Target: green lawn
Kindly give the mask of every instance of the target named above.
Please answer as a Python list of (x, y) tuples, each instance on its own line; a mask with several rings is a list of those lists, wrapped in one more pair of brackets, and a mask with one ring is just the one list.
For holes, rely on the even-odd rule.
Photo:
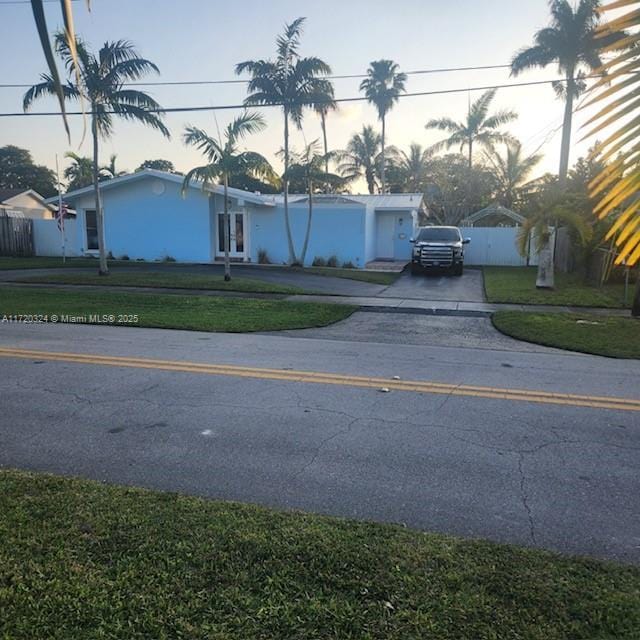
[(299, 287), (281, 285), (254, 279), (232, 277), (231, 281), (225, 282), (222, 275), (193, 274), (174, 272), (134, 272), (112, 271), (108, 277), (98, 275), (94, 273), (66, 273), (24, 277), (19, 281), (45, 283), (99, 285), (104, 286), (128, 286), (220, 290), (246, 292), (291, 294), (299, 294), (310, 293)]
[[(92, 267), (98, 269), (98, 258), (67, 258), (64, 264), (61, 257), (30, 257), (26, 258), (8, 257), (0, 257), (0, 270), (32, 269), (51, 268), (60, 268), (65, 267), (69, 268)], [(125, 265), (128, 266), (144, 266), (150, 264), (146, 262), (116, 260), (108, 260), (109, 266)]]
[(492, 316), (493, 325), (503, 333), (518, 339), (554, 347), (593, 354), (621, 358), (640, 358), (640, 319), (621, 317), (610, 317), (582, 314), (539, 314), (515, 311), (499, 311)]
[(389, 272), (382, 272), (368, 271), (357, 269), (350, 269), (326, 267), (305, 267), (304, 269), (296, 268), (302, 272), (314, 274), (356, 280), (373, 284), (388, 285), (393, 284), (399, 277), (401, 273)]
[[(620, 284), (605, 285), (601, 288), (585, 285), (578, 275), (570, 274), (556, 273), (556, 288), (550, 291), (537, 289), (535, 285), (537, 269), (533, 267), (484, 267), (484, 281), (487, 300), (493, 303), (542, 304), (616, 308), (624, 306), (624, 285)], [(633, 294), (633, 284), (630, 284), (628, 306), (630, 307)]]
[(60, 321), (63, 315), (84, 316), (91, 314), (117, 316), (121, 314), (138, 316), (138, 322), (125, 323), (129, 326), (153, 327), (211, 331), (244, 332), (291, 329), (324, 326), (346, 318), (354, 311), (356, 307), (316, 303), (302, 303), (273, 300), (203, 296), (158, 295), (154, 294), (106, 291), (71, 291), (34, 288), (24, 289), (3, 287), (0, 298), (0, 321), (4, 315), (55, 314)]
[(173, 639), (293, 639), (502, 640), (635, 639), (640, 625), (640, 569), (590, 560), (565, 558), (550, 553), (418, 532), (391, 525), (379, 525), (297, 513), (284, 513), (253, 506), (208, 500), (5, 469), (0, 475), (0, 637), (13, 640), (57, 640), (107, 638), (114, 640)]

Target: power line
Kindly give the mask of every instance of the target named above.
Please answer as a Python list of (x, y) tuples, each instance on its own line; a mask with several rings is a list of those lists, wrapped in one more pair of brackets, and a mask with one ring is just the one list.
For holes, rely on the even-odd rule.
[[(514, 88), (550, 84), (554, 82), (567, 82), (564, 80), (547, 80), (495, 85), (491, 85), (459, 88), (399, 94), (401, 98), (426, 96), (459, 93), (470, 91), (482, 91), (505, 88)], [(249, 107), (256, 107), (263, 108), (284, 106), (283, 103), (275, 103), (259, 105), (248, 105), (242, 104), (196, 106), (172, 107), (153, 109), (146, 109), (150, 113), (164, 113), (193, 112), (242, 109)], [(59, 111), (51, 112), (18, 112), (0, 113), (0, 117), (25, 117), (48, 116), (61, 116)], [(367, 101), (367, 97), (361, 96), (356, 97), (336, 98), (335, 103)], [(92, 115), (92, 112), (75, 111), (77, 112), (67, 112), (67, 115)], [(115, 111), (102, 112), (104, 113), (118, 115)], [(589, 76), (589, 78), (596, 78), (602, 76)], [(321, 104), (322, 100), (316, 103)]]
[[(225, 79), (221, 80), (204, 80), (182, 81), (156, 81), (123, 83), (127, 86), (168, 86), (203, 85), (230, 84), (247, 84), (250, 80), (240, 79)], [(510, 68), (510, 64), (504, 64), (500, 65), (489, 65), (465, 67), (422, 69), (405, 72), (408, 75), (419, 75), (471, 71)], [(352, 79), (358, 79), (367, 77), (367, 74), (343, 74), (339, 75), (329, 75), (324, 77), (331, 80)], [(0, 88), (30, 88), (33, 84), (0, 84)]]

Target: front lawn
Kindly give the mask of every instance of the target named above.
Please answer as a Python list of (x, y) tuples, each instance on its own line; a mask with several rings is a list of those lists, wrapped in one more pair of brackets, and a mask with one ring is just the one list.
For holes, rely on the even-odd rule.
[[(4, 257), (0, 256), (0, 270), (34, 269), (55, 268), (70, 268), (89, 267), (98, 269), (99, 263), (98, 258), (67, 258), (64, 264), (61, 257), (45, 257), (41, 256), (29, 257)], [(150, 263), (128, 260), (108, 260), (109, 266), (123, 265), (130, 266), (144, 266)]]
[(383, 272), (369, 271), (358, 269), (351, 269), (327, 267), (305, 267), (304, 269), (296, 268), (301, 272), (319, 275), (350, 279), (374, 284), (387, 285), (391, 285), (398, 279), (401, 274), (394, 272)]
[[(108, 291), (74, 291), (33, 288), (25, 289), (3, 287), (0, 296), (0, 322), (4, 316), (37, 314), (49, 316), (55, 314), (61, 323), (63, 316), (87, 317), (85, 321), (91, 323), (90, 314), (101, 316), (113, 316), (114, 321), (107, 324), (209, 331), (242, 332), (280, 330), (325, 326), (346, 318), (355, 310), (353, 306), (272, 300), (207, 296), (137, 293)], [(137, 315), (137, 321), (128, 317)]]
[(501, 332), (518, 339), (539, 344), (592, 354), (621, 358), (640, 358), (640, 319), (628, 317), (608, 317), (585, 314), (551, 313), (540, 314), (515, 311), (500, 311), (492, 315), (493, 325)]
[[(624, 307), (624, 284), (606, 284), (602, 288), (585, 285), (579, 276), (557, 272), (555, 276), (556, 286), (554, 290), (539, 290), (535, 286), (537, 267), (484, 267), (484, 281), (487, 300), (493, 303), (539, 304), (615, 308)], [(630, 307), (633, 296), (633, 283), (630, 283), (629, 298), (626, 307)]]
[(170, 639), (363, 639), (498, 640), (633, 639), (640, 627), (640, 569), (591, 560), (562, 557), (545, 552), (413, 531), (396, 526), (358, 522), (298, 513), (285, 513), (254, 506), (208, 500), (41, 474), (2, 470), (0, 482), (0, 637), (13, 640), (109, 638), (113, 640)]
[(223, 276), (218, 275), (191, 274), (176, 272), (133, 272), (113, 271), (107, 276), (100, 276), (94, 273), (66, 273), (24, 277), (20, 278), (19, 282), (30, 282), (81, 285), (118, 286), (156, 287), (230, 291), (262, 293), (297, 294), (311, 293), (299, 287), (281, 285), (254, 279), (232, 277), (231, 281), (225, 282)]

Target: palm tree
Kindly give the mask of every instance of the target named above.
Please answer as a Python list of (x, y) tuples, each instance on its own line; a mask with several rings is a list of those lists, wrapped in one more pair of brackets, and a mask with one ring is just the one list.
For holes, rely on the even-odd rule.
[(337, 152), (336, 156), (339, 162), (338, 170), (345, 179), (352, 180), (364, 176), (370, 194), (376, 194), (377, 180), (379, 169), (379, 162), (381, 146), (381, 136), (369, 125), (365, 125), (360, 132), (354, 134), (348, 142), (346, 150)]
[[(284, 33), (277, 38), (277, 55), (275, 60), (254, 60), (242, 62), (236, 65), (236, 74), (247, 72), (252, 75), (248, 85), (249, 96), (245, 99), (245, 105), (277, 105), (282, 107), (284, 118), (284, 174), (286, 177), (289, 167), (289, 124), (290, 120), (301, 130), (304, 107), (314, 107), (319, 104), (333, 100), (333, 93), (331, 83), (323, 77), (331, 73), (331, 67), (317, 57), (301, 57), (299, 53), (300, 39), (305, 18), (298, 18), (290, 24), (285, 25)], [(297, 263), (289, 219), (288, 198), (288, 180), (283, 181), (284, 201), (284, 214), (290, 264)]]
[(65, 169), (63, 174), (68, 183), (67, 190), (71, 191), (89, 186), (93, 181), (93, 164), (91, 158), (81, 156), (73, 152), (66, 152), (65, 157), (71, 159), (72, 163)]
[[(640, 263), (640, 200), (637, 196), (640, 182), (640, 110), (637, 99), (640, 79), (640, 31), (640, 2), (636, 0), (626, 0), (604, 7), (605, 11), (616, 9), (625, 11), (607, 25), (601, 25), (596, 35), (601, 46), (600, 54), (610, 53), (617, 48), (615, 54), (599, 71), (607, 73), (612, 86), (608, 86), (600, 80), (594, 88), (596, 95), (591, 104), (608, 101), (587, 124), (596, 124), (588, 135), (596, 135), (605, 127), (615, 126), (615, 130), (601, 143), (597, 145), (597, 159), (605, 165), (601, 173), (590, 185), (591, 195), (599, 200), (594, 210), (600, 219), (610, 217), (615, 221), (605, 237), (614, 241), (619, 250), (615, 263), (632, 268)], [(631, 35), (621, 41), (607, 43), (604, 39), (612, 29), (631, 29)], [(638, 277), (632, 308), (632, 315), (640, 318), (640, 277)]]
[(549, 227), (555, 226), (557, 232), (560, 223), (574, 232), (580, 243), (584, 246), (588, 243), (592, 235), (592, 228), (579, 212), (579, 207), (559, 184), (554, 184), (538, 192), (532, 204), (534, 209), (519, 229), (517, 241), (519, 251), (522, 256), (528, 256), (531, 233), (533, 233), (536, 251), (538, 255), (538, 270), (536, 284), (538, 288), (552, 289), (554, 285), (553, 250), (551, 241), (552, 235)]
[(215, 139), (199, 128), (190, 126), (186, 128), (183, 137), (184, 143), (198, 149), (205, 157), (207, 164), (196, 167), (186, 174), (183, 181), (182, 192), (184, 197), (191, 182), (200, 181), (204, 190), (215, 182), (222, 181), (224, 189), (224, 250), (225, 254), (224, 267), (224, 278), (226, 282), (231, 279), (229, 249), (230, 251), (230, 229), (228, 207), (228, 193), (229, 181), (233, 176), (244, 175), (251, 175), (255, 177), (267, 177), (273, 174), (273, 169), (265, 158), (258, 153), (247, 151), (239, 151), (238, 144), (244, 137), (263, 130), (266, 126), (262, 116), (256, 113), (245, 112), (236, 118), (225, 128), (223, 139)]
[(364, 92), (368, 101), (375, 106), (382, 124), (381, 143), (381, 174), (382, 192), (386, 193), (386, 162), (385, 153), (386, 115), (398, 100), (401, 93), (405, 92), (406, 74), (399, 71), (399, 66), (391, 60), (383, 59), (371, 62), (367, 72), (367, 77), (360, 83), (360, 90)]
[(458, 147), (462, 153), (466, 146), (468, 153), (468, 164), (470, 170), (473, 166), (473, 153), (474, 145), (478, 144), (488, 149), (498, 143), (505, 143), (512, 140), (511, 135), (498, 131), (502, 126), (513, 121), (518, 117), (516, 113), (506, 109), (489, 116), (489, 109), (495, 97), (497, 90), (491, 88), (470, 105), (465, 122), (457, 122), (447, 117), (431, 120), (424, 126), (428, 129), (436, 129), (450, 133), (448, 138), (431, 146), (433, 151)]
[[(327, 88), (331, 88), (327, 96), (326, 101), (318, 103), (314, 107), (315, 112), (320, 116), (325, 162), (325, 172), (329, 175), (329, 162), (330, 156), (328, 146), (326, 123), (326, 120), (329, 112), (338, 110), (338, 105), (334, 98), (334, 91), (333, 86), (330, 82)], [(330, 183), (326, 183), (327, 189)]]
[[(99, 138), (109, 138), (113, 131), (113, 121), (115, 116), (149, 125), (169, 138), (169, 132), (159, 117), (161, 109), (158, 103), (146, 93), (133, 89), (123, 87), (125, 83), (138, 80), (151, 71), (159, 73), (157, 66), (148, 60), (141, 58), (131, 43), (122, 40), (105, 43), (96, 56), (90, 51), (82, 40), (75, 40), (75, 51), (73, 51), (65, 34), (58, 32), (55, 37), (55, 48), (65, 65), (69, 78), (62, 87), (65, 99), (79, 100), (89, 105), (93, 146), (93, 177), (100, 258), (99, 274), (108, 274), (104, 235), (103, 211), (99, 186), (100, 171), (99, 160)], [(37, 98), (57, 93), (56, 81), (49, 74), (41, 74), (42, 81), (29, 89), (23, 98), (23, 107), (26, 112)]]
[(299, 154), (291, 152), (291, 163), (286, 176), (286, 180), (304, 182), (308, 198), (308, 216), (304, 242), (300, 256), (300, 263), (304, 266), (309, 242), (313, 212), (313, 196), (317, 185), (330, 185), (336, 187), (344, 183), (344, 178), (326, 171), (326, 167), (330, 158), (325, 155), (318, 154), (318, 141), (315, 140), (305, 146), (304, 151)]
[(408, 154), (400, 149), (392, 148), (388, 150), (391, 151), (390, 164), (397, 175), (402, 191), (409, 192), (420, 192), (424, 190), (425, 184), (432, 162), (432, 151), (429, 149), (424, 149), (420, 144), (412, 143)]
[(523, 155), (521, 142), (516, 140), (506, 143), (504, 156), (492, 149), (485, 152), (485, 157), (490, 166), (497, 184), (497, 198), (501, 204), (508, 208), (512, 208), (526, 190), (529, 184), (528, 179), (532, 171), (542, 158), (541, 153), (528, 156)]
[(549, 27), (539, 30), (534, 37), (534, 44), (517, 52), (511, 63), (511, 72), (514, 77), (527, 69), (538, 67), (543, 68), (556, 62), (560, 72), (564, 77), (564, 82), (557, 82), (553, 85), (557, 95), (565, 100), (565, 109), (563, 127), (559, 176), (561, 187), (565, 188), (568, 173), (574, 100), (586, 89), (586, 73), (598, 70), (603, 65), (598, 48), (620, 40), (626, 35), (622, 32), (610, 30), (597, 36), (596, 33), (600, 19), (600, 0), (580, 0), (574, 8), (568, 0), (552, 0), (550, 4), (551, 20)]
[(127, 171), (122, 170), (118, 170), (116, 166), (117, 154), (111, 154), (109, 164), (101, 168), (101, 173), (106, 179), (110, 179), (125, 175), (127, 174)]

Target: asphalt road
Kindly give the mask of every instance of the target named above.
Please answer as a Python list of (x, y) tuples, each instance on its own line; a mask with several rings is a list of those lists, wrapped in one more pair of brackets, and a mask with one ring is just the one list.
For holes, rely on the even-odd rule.
[[(0, 464), (243, 501), (372, 520), (401, 522), (413, 527), (640, 563), (640, 411), (633, 405), (597, 397), (640, 399), (640, 363), (557, 352), (399, 344), (266, 335), (237, 335), (70, 325), (0, 325), (0, 349), (34, 350), (35, 354), (0, 353)], [(50, 352), (96, 354), (126, 359), (80, 362), (74, 355), (54, 356)], [(414, 390), (401, 390), (406, 381), (429, 381), (449, 385), (442, 387), (416, 383)], [(327, 373), (326, 380), (297, 372)], [(514, 394), (513, 390), (528, 390), (535, 395)], [(385, 380), (359, 380), (371, 375)], [(215, 371), (210, 365), (229, 365)], [(387, 383), (390, 393), (379, 391)]]

